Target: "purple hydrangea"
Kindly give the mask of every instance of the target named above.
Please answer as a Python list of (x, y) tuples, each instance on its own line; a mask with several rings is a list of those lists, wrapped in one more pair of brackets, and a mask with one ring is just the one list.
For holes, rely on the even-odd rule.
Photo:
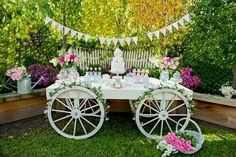
[(194, 89), (198, 88), (201, 84), (201, 81), (199, 77), (195, 76), (192, 75), (192, 68), (186, 67), (187, 68), (183, 68), (181, 71), (181, 76), (183, 80), (182, 84), (186, 87), (194, 90)]
[(31, 65), (30, 65), (28, 69), (28, 73), (30, 74), (33, 81), (35, 81), (39, 80), (41, 76), (44, 78), (44, 79), (40, 81), (38, 85), (45, 87), (46, 87), (54, 83), (57, 79), (56, 75), (54, 71), (54, 68), (51, 66), (46, 66), (38, 64), (33, 64)]

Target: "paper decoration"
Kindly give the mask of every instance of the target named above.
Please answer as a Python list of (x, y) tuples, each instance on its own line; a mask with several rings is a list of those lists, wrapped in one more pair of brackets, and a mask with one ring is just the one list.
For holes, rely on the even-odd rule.
[(64, 35), (66, 35), (70, 30), (68, 27), (64, 27)]
[(158, 31), (154, 32), (153, 32), (156, 37), (159, 38), (160, 36), (160, 32)]
[(59, 24), (57, 25), (59, 33), (64, 27), (62, 26), (64, 25)]
[(174, 28), (176, 28), (178, 31), (179, 27), (178, 22), (176, 22), (172, 24)]
[(52, 21), (52, 19), (48, 17), (47, 16), (44, 20), (45, 24), (47, 24)]
[(153, 33), (152, 32), (148, 32), (147, 34), (148, 38), (152, 41), (153, 37)]
[(129, 37), (125, 38), (126, 43), (129, 45), (131, 44), (131, 40), (133, 40)]
[(137, 37), (132, 37), (133, 42), (137, 45), (138, 41), (138, 37), (136, 36)]
[(113, 38), (112, 40), (114, 45), (116, 46), (116, 45), (118, 41), (118, 39), (117, 38)]
[(184, 20), (182, 19), (181, 18), (178, 22), (179, 24), (183, 26), (184, 24)]
[(90, 39), (91, 35), (85, 34), (84, 37), (86, 42)]
[(170, 25), (165, 28), (171, 33), (173, 32), (172, 27), (172, 25)]
[(125, 40), (122, 38), (118, 39), (118, 40), (120, 44), (120, 45), (124, 45)]
[(164, 28), (159, 31), (162, 33), (165, 37), (166, 35), (166, 28)]
[(110, 38), (106, 38), (107, 45), (109, 46), (111, 43), (112, 39)]
[(71, 30), (71, 37), (74, 37), (77, 33), (75, 30)]
[(57, 22), (53, 20), (51, 24), (51, 25), (53, 28), (59, 24)]
[(105, 43), (105, 38), (103, 37), (99, 37), (100, 44), (103, 45), (101, 44)]
[(183, 17), (183, 18), (186, 22), (190, 22), (190, 15), (188, 14)]
[(79, 41), (83, 36), (85, 34), (83, 34), (79, 32), (77, 32), (78, 35), (77, 36)]

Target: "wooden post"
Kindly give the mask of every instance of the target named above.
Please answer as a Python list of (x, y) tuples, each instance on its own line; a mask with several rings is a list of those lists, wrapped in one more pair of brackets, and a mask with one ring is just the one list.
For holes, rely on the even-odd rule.
[(234, 65), (232, 69), (233, 73), (233, 82), (232, 86), (235, 90), (236, 88), (236, 65)]

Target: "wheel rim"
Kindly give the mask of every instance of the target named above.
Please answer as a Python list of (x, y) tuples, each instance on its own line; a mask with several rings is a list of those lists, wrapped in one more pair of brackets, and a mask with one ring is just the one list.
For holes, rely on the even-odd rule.
[(90, 90), (83, 87), (75, 87), (71, 88), (67, 88), (60, 91), (53, 96), (51, 105), (48, 108), (48, 116), (49, 122), (55, 131), (61, 135), (67, 138), (79, 139), (83, 139), (88, 138), (94, 135), (101, 127), (104, 121), (104, 116), (105, 112), (102, 103), (96, 99), (96, 95)]
[[(187, 98), (181, 93), (175, 90), (171, 89), (158, 89), (160, 90), (156, 90), (151, 93), (151, 97), (146, 96), (139, 104), (136, 110), (136, 118), (135, 116), (136, 123), (140, 131), (147, 137), (153, 139), (158, 139), (160, 138), (168, 132), (172, 132), (175, 131), (175, 128), (178, 120), (176, 120), (184, 117), (186, 120), (182, 126), (181, 125), (181, 130), (185, 129), (189, 121), (190, 117), (190, 113), (188, 110), (189, 103)], [(174, 100), (179, 100), (180, 104), (176, 104)]]

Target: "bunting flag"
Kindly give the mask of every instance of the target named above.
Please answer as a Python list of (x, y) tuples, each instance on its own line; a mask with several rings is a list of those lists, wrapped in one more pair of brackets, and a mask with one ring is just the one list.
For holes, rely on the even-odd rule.
[[(148, 38), (152, 41), (154, 37), (159, 38), (160, 38), (160, 33), (164, 35), (165, 37), (167, 34), (167, 30), (169, 34), (170, 33), (174, 33), (173, 32), (174, 27), (177, 31), (179, 28), (179, 26), (183, 26), (186, 24), (184, 23), (189, 23), (191, 19), (189, 14), (187, 14), (181, 18), (177, 21), (159, 30), (152, 32), (148, 31), (146, 34)], [(45, 24), (51, 24), (52, 27), (57, 27), (57, 29), (60, 33), (63, 29), (64, 34), (62, 35), (65, 35), (69, 33), (70, 32), (71, 37), (77, 36), (78, 40), (80, 40), (83, 36), (86, 42), (91, 38), (91, 35), (76, 31), (67, 27), (62, 25), (63, 24), (58, 23), (54, 20), (48, 17), (47, 16), (44, 20)], [(112, 43), (111, 42), (116, 46), (118, 43), (118, 41), (120, 45), (124, 45), (125, 43), (129, 46), (132, 42), (136, 44), (137, 46), (138, 42), (138, 36), (133, 36), (135, 37), (126, 37), (122, 38), (110, 37), (98, 37), (100, 44), (104, 44), (105, 42), (108, 46)]]
[(75, 30), (71, 30), (71, 37), (74, 37), (77, 33)]
[(152, 32), (148, 32), (147, 34), (148, 38), (152, 41), (153, 37), (153, 33)]

